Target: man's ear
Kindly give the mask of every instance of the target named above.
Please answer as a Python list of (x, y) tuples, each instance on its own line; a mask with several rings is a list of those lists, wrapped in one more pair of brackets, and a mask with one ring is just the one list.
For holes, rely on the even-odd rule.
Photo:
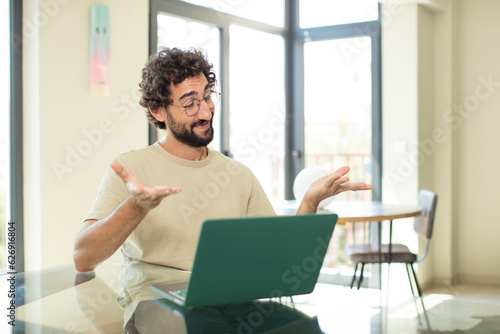
[(153, 117), (160, 122), (166, 122), (167, 118), (167, 114), (165, 109), (162, 107), (158, 107), (157, 109), (153, 110), (149, 108), (150, 113), (154, 116)]

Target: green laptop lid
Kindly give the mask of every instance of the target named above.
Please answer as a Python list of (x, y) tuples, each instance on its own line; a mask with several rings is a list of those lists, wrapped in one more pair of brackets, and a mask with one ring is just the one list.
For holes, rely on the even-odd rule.
[(312, 292), (316, 283), (337, 219), (336, 214), (313, 214), (309, 215), (228, 219), (205, 221), (202, 227), (188, 288), (185, 306), (202, 306), (251, 301), (256, 299), (305, 294)]

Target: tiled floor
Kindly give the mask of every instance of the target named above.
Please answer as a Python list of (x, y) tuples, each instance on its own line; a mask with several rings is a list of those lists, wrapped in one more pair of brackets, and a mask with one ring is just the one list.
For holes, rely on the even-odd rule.
[(379, 333), (400, 334), (423, 333), (477, 333), (481, 334), (500, 333), (500, 288), (495, 288), (464, 286), (458, 286), (437, 288), (427, 291), (422, 299), (411, 297), (410, 289), (393, 289), (388, 293), (373, 289), (351, 290), (347, 287), (325, 284), (318, 284), (313, 294), (305, 296), (298, 296), (294, 298), (297, 307), (308, 314), (317, 314), (320, 325), (326, 333)]

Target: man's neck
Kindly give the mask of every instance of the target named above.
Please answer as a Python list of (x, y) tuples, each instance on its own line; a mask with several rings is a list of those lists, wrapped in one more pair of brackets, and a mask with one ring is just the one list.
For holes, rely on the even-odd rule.
[(160, 145), (168, 152), (173, 155), (183, 159), (194, 161), (200, 161), (205, 159), (208, 155), (208, 149), (205, 147), (194, 147), (186, 144), (179, 141), (170, 134), (167, 133), (165, 137), (159, 141)]

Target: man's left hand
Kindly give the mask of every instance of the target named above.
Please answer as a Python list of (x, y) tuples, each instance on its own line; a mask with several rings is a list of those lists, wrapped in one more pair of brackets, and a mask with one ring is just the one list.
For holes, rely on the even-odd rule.
[(346, 191), (372, 190), (374, 187), (363, 182), (350, 182), (349, 178), (345, 175), (351, 170), (348, 166), (344, 166), (332, 173), (313, 182), (305, 194), (297, 213), (312, 213), (316, 211), (320, 202), (329, 197), (334, 196)]

